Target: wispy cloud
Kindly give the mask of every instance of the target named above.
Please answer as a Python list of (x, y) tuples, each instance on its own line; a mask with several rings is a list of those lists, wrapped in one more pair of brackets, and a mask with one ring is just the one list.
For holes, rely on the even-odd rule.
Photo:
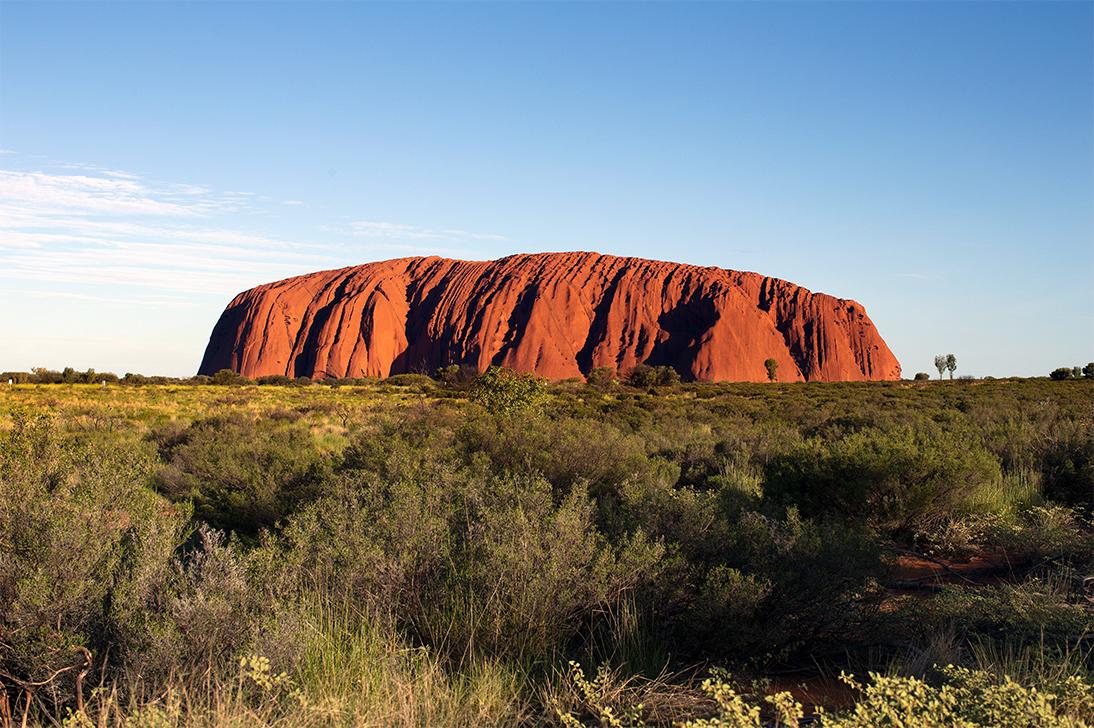
[[(330, 265), (337, 261), (323, 246), (282, 240), (216, 223), (227, 214), (251, 211), (252, 194), (238, 192), (218, 194), (206, 186), (190, 184), (155, 185), (131, 173), (82, 165), (65, 165), (66, 170), (77, 169), (78, 173), (0, 169), (0, 278), (28, 281), (50, 287), (55, 296), (76, 295), (64, 290), (74, 284), (186, 293), (230, 294), (260, 282)], [(110, 300), (139, 300), (117, 295), (112, 289)], [(146, 302), (159, 300), (144, 293), (140, 299)]]
[[(172, 305), (192, 294), (228, 296), (253, 285), (309, 271), (387, 257), (418, 255), (481, 257), (483, 246), (509, 240), (502, 235), (371, 220), (355, 220), (332, 227), (318, 227), (327, 244), (285, 239), (255, 232), (256, 222), (275, 213), (281, 205), (302, 206), (303, 200), (278, 201), (246, 191), (218, 191), (207, 185), (175, 182), (162, 184), (125, 171), (84, 164), (64, 164), (45, 169), (0, 169), (0, 279), (22, 281), (45, 296), (102, 302), (142, 302), (148, 305)], [(250, 231), (237, 226), (252, 223)]]
[(163, 195), (154, 195), (137, 180), (103, 176), (46, 174), (41, 172), (16, 172), (0, 170), (0, 199), (4, 200), (0, 211), (32, 210), (41, 215), (68, 214), (75, 212), (92, 215), (137, 215), (184, 216), (200, 214), (200, 207)]
[(130, 297), (124, 297), (101, 295), (92, 295), (60, 291), (23, 290), (12, 292), (17, 295), (40, 299), (61, 299), (125, 305), (154, 305), (191, 308), (197, 305), (193, 300), (184, 296), (174, 296), (155, 294), (148, 294)]
[(412, 240), (462, 243), (471, 242), (505, 242), (509, 239), (503, 235), (471, 232), (457, 229), (429, 229), (406, 224), (365, 220), (357, 220), (350, 223), (351, 233), (357, 237), (388, 241), (403, 240)]

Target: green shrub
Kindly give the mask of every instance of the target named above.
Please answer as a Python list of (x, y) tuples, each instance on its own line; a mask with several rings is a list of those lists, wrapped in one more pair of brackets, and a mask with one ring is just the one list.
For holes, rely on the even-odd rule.
[(161, 450), (166, 464), (157, 472), (155, 482), (161, 492), (176, 501), (192, 501), (196, 516), (217, 528), (251, 534), (276, 523), (302, 502), (314, 497), (330, 466), (330, 458), (319, 449), (312, 433), (303, 423), (287, 424), (239, 415), (201, 419), (182, 431), (160, 433)]
[(257, 384), (265, 386), (287, 386), (293, 384), (294, 380), (288, 376), (282, 375), (267, 375), (256, 378)]
[(1016, 522), (999, 522), (991, 524), (985, 537), (990, 544), (1003, 548), (1011, 559), (1020, 563), (1049, 559), (1076, 562), (1082, 567), (1094, 566), (1094, 534), (1075, 511), (1059, 506), (1037, 506), (1024, 511)]
[(437, 584), (448, 552), (449, 515), (453, 510), (452, 500), (468, 487), (465, 478), (449, 470), (421, 474), (420, 479), (394, 474), (383, 479), (363, 471), (345, 471), (331, 481), (322, 497), (306, 505), (288, 519), (278, 536), (268, 535), (258, 555), (264, 580), (274, 591), (295, 594), (319, 593), (335, 602), (355, 603), (366, 612), (401, 616), (408, 620), (409, 612), (421, 606), (414, 603)]
[(987, 502), (982, 496), (1003, 478), (998, 461), (983, 449), (970, 444), (967, 438), (944, 432), (916, 432), (906, 428), (892, 431), (871, 429), (853, 433), (830, 443), (815, 437), (788, 454), (774, 458), (765, 469), (765, 492), (774, 498), (800, 504), (806, 513), (839, 513), (856, 519), (863, 518), (873, 527), (885, 533), (910, 534), (944, 521), (945, 517), (1004, 508), (1007, 504)]
[(625, 482), (640, 479), (669, 477), (675, 480), (679, 473), (677, 468), (648, 455), (642, 437), (622, 431), (608, 423), (582, 418), (556, 417), (528, 412), (519, 417), (483, 417), (470, 419), (459, 432), (459, 441), (467, 459), (484, 454), (499, 472), (522, 473), (540, 473), (557, 488), (563, 491), (583, 480), (594, 495), (618, 492)]
[(638, 364), (628, 375), (627, 382), (630, 386), (644, 389), (665, 386), (672, 386), (680, 383), (680, 376), (676, 369), (670, 366), (650, 366), (643, 364)]
[(236, 662), (239, 652), (253, 640), (263, 625), (263, 617), (274, 605), (248, 581), (248, 560), (218, 532), (202, 525), (186, 549), (170, 560), (169, 568), (157, 575), (142, 603), (136, 603), (123, 612), (116, 608), (117, 639), (122, 651), (122, 667), (131, 680), (153, 689), (179, 677), (223, 672)]
[(590, 370), (586, 379), (588, 386), (603, 388), (609, 386), (616, 382), (617, 378), (615, 369), (608, 367), (598, 367)]
[(386, 384), (399, 387), (411, 387), (430, 388), (436, 385), (434, 381), (429, 375), (414, 373), (393, 374), (382, 381)]
[(544, 481), (523, 479), (516, 481), (497, 481), (465, 505), (470, 530), (456, 536), (455, 571), (442, 599), (431, 600), (423, 626), (434, 644), (442, 644), (459, 652), (471, 646), (485, 655), (505, 655), (525, 662), (558, 655), (579, 636), (581, 629), (629, 592), (656, 577), (662, 549), (637, 536), (612, 547), (595, 528), (593, 504), (580, 488), (575, 488), (557, 504), (552, 497), (550, 485)]
[(533, 408), (543, 403), (547, 396), (545, 384), (533, 375), (520, 373), (498, 367), (492, 367), (476, 378), (470, 388), (470, 400), (494, 414), (503, 416)]
[(826, 728), (870, 728), (914, 726), (958, 726), (970, 728), (992, 728), (999, 726), (1018, 728), (1084, 728), (1089, 708), (1094, 707), (1094, 686), (1077, 680), (1068, 685), (1066, 694), (1055, 694), (1024, 686), (1006, 677), (999, 679), (988, 673), (950, 666), (943, 669), (944, 682), (940, 688), (914, 678), (871, 676), (872, 681), (864, 686), (847, 677), (847, 681), (862, 695), (846, 715), (823, 716), (819, 723)]
[[(1088, 728), (1086, 720), (1094, 709), (1094, 685), (1078, 677), (1060, 685), (1056, 692), (1046, 692), (984, 671), (948, 666), (941, 669), (942, 683), (938, 686), (914, 677), (893, 677), (872, 673), (864, 684), (843, 673), (840, 677), (857, 695), (850, 709), (835, 712), (819, 711), (816, 723), (825, 728), (995, 728), (1002, 726), (1017, 728)], [(683, 728), (789, 728), (799, 726), (805, 715), (804, 706), (788, 691), (761, 696), (738, 692), (722, 674), (703, 682), (702, 687), (716, 707), (714, 716), (678, 723)], [(584, 700), (584, 711), (594, 723), (583, 722), (573, 711), (558, 710), (565, 727), (574, 728), (590, 724), (628, 728), (641, 728), (652, 725), (644, 720), (644, 706), (610, 704), (609, 673), (603, 669), (590, 681), (575, 662), (568, 676)], [(770, 714), (768, 719), (761, 718), (764, 711)]]
[[(744, 655), (784, 658), (808, 646), (814, 650), (827, 641), (840, 643), (861, 632), (880, 595), (871, 585), (881, 571), (878, 546), (859, 531), (834, 522), (819, 522), (803, 519), (792, 509), (782, 518), (746, 511), (729, 527), (730, 541), (722, 562), (705, 575), (696, 604), (681, 617), (679, 639), (693, 644), (693, 649), (725, 660)], [(831, 609), (832, 604), (843, 605), (837, 610)]]
[[(183, 535), (188, 513), (182, 508), (175, 508), (144, 487), (154, 465), (147, 449), (114, 446), (64, 436), (48, 418), (15, 416), (13, 431), (0, 434), (0, 673), (31, 681), (44, 681), (55, 671), (79, 664), (78, 648), (103, 649), (116, 633), (120, 614), (140, 612)], [(71, 694), (73, 671), (45, 687), (63, 702)]]
[(1088, 513), (1094, 513), (1094, 421), (1088, 419), (1059, 423), (1048, 436), (1043, 439), (1039, 454), (1044, 478), (1044, 492), (1046, 497), (1064, 504), (1082, 508)]
[(283, 542), (266, 545), (268, 570), (292, 577), (278, 588), (316, 589), (346, 598), (376, 614), (390, 614), (428, 644), (459, 657), (472, 648), (478, 656), (505, 655), (515, 659), (536, 660), (552, 655), (574, 640), (591, 619), (627, 591), (655, 577), (661, 549), (636, 536), (613, 547), (595, 530), (593, 501), (578, 487), (556, 503), (547, 482), (532, 478), (496, 479), (469, 472), (446, 472), (439, 481), (414, 479), (381, 485), (358, 482), (348, 473), (337, 494), (323, 497), (290, 519), (283, 532)]
[(479, 373), (475, 366), (468, 364), (453, 364), (437, 369), (433, 377), (447, 387), (464, 387), (470, 385), (478, 377)]
[(251, 383), (251, 380), (230, 369), (221, 369), (214, 373), (211, 378), (210, 383), (217, 385), (241, 385)]

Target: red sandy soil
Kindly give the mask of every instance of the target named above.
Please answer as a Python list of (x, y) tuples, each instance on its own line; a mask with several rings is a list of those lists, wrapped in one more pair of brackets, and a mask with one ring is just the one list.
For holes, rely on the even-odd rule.
[(817, 707), (822, 707), (829, 711), (834, 711), (850, 707), (855, 703), (856, 693), (852, 688), (837, 677), (825, 675), (811, 675), (807, 676), (783, 676), (772, 680), (768, 695), (787, 690), (803, 705), (806, 715), (814, 714)]
[(899, 556), (896, 563), (895, 576), (897, 582), (903, 585), (917, 583), (926, 585), (947, 583), (984, 585), (1002, 583), (1011, 569), (1012, 565), (1003, 551), (974, 553), (968, 560), (931, 559), (916, 555), (904, 554)]

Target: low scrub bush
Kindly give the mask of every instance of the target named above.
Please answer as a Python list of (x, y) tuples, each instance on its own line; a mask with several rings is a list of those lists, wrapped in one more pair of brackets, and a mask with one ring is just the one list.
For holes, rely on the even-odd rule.
[(682, 380), (676, 369), (670, 366), (650, 366), (643, 364), (639, 364), (631, 370), (627, 378), (627, 382), (630, 386), (642, 389), (677, 385)]
[(1094, 567), (1094, 533), (1079, 513), (1074, 510), (1058, 506), (1036, 506), (1025, 511), (1013, 522), (996, 520), (989, 523), (985, 539), (989, 544), (1004, 549), (1010, 558), (1019, 563), (1056, 560), (1074, 563), (1083, 568)]
[(392, 375), (383, 380), (384, 383), (390, 385), (398, 387), (418, 387), (423, 389), (432, 388), (435, 384), (434, 380), (426, 374), (406, 373)]
[(1071, 584), (1058, 577), (1032, 577), (1018, 584), (1001, 584), (966, 590), (956, 585), (945, 585), (935, 597), (908, 605), (908, 610), (905, 614), (908, 633), (941, 632), (952, 628), (961, 634), (977, 634), (994, 639), (1007, 638), (1026, 644), (1064, 644), (1078, 636), (1089, 634), (1092, 626), (1090, 611), (1080, 595), (1071, 591)]
[(1057, 424), (1045, 443), (1040, 454), (1044, 476), (1044, 490), (1046, 497), (1061, 503), (1082, 508), (1088, 513), (1094, 514), (1094, 421), (1087, 418)]
[(603, 388), (609, 387), (617, 382), (617, 375), (616, 370), (610, 367), (596, 367), (589, 371), (586, 380), (587, 384), (592, 387)]
[(362, 605), (374, 614), (388, 614), (433, 647), (460, 658), (470, 649), (476, 655), (503, 655), (520, 660), (538, 659), (561, 651), (591, 620), (627, 592), (652, 581), (656, 576), (662, 550), (638, 536), (613, 547), (595, 530), (593, 501), (578, 487), (556, 503), (548, 483), (534, 478), (499, 479), (451, 471), (442, 481), (406, 481), (386, 485), (345, 482), (340, 495), (321, 498), (289, 521), (280, 544), (270, 544), (269, 569), (292, 575), (298, 590), (317, 587)]
[(469, 396), (471, 401), (481, 406), (494, 415), (505, 416), (537, 407), (545, 401), (547, 394), (544, 382), (530, 374), (520, 373), (498, 367), (491, 367), (487, 371), (477, 377), (471, 385)]
[(881, 595), (874, 580), (882, 573), (877, 545), (866, 534), (838, 523), (801, 518), (793, 508), (781, 517), (746, 511), (730, 528), (730, 544), (723, 561), (706, 572), (697, 591), (697, 600), (680, 616), (680, 640), (697, 640), (695, 650), (724, 656), (745, 654), (783, 660), (809, 645), (816, 651), (826, 644), (837, 644), (863, 631)]
[(6, 681), (45, 681), (58, 670), (62, 681), (48, 683), (46, 691), (71, 691), (80, 649), (98, 650), (110, 643), (120, 618), (127, 612), (140, 611), (185, 529), (188, 515), (185, 509), (172, 506), (144, 486), (154, 466), (148, 450), (86, 445), (59, 432), (50, 418), (17, 416), (12, 431), (0, 434), (0, 671)]
[[(914, 677), (889, 677), (872, 673), (864, 683), (845, 673), (840, 678), (857, 693), (853, 708), (836, 712), (820, 711), (814, 723), (825, 728), (928, 728), (947, 726), (958, 728), (995, 728), (1003, 726), (1018, 728), (1085, 728), (1094, 705), (1094, 685), (1077, 677), (1061, 684), (1055, 692), (1047, 692), (981, 671), (947, 665), (941, 669), (942, 681), (938, 686)], [(740, 692), (721, 676), (703, 681), (702, 688), (714, 704), (713, 716), (680, 722), (681, 728), (796, 728), (805, 716), (805, 707), (789, 692), (760, 695)], [(560, 722), (569, 728), (593, 725), (639, 728), (651, 725), (645, 721), (643, 704), (612, 705), (602, 698), (608, 675), (603, 671), (590, 681), (576, 664), (570, 675), (576, 691), (586, 698), (583, 714), (559, 709)]]
[(195, 515), (216, 528), (254, 535), (259, 529), (271, 526), (291, 512), (298, 504), (315, 496), (330, 466), (329, 457), (318, 449), (311, 431), (302, 423), (283, 423), (236, 414), (196, 421), (185, 429), (160, 432), (158, 438), (165, 465), (156, 473), (156, 485), (161, 492), (173, 500), (193, 503)]
[(262, 627), (264, 613), (272, 606), (248, 579), (248, 559), (220, 533), (203, 526), (180, 552), (168, 561), (167, 568), (157, 573), (139, 602), (133, 601), (124, 609), (115, 606), (118, 645), (122, 648), (121, 658), (127, 680), (136, 687), (154, 690), (174, 678), (216, 673), (221, 675), (233, 664), (240, 649), (248, 645)]
[(465, 504), (464, 522), (474, 524), (469, 532), (454, 534), (453, 570), (440, 598), (433, 600), (421, 626), (432, 642), (460, 651), (472, 646), (486, 654), (508, 656), (523, 662), (558, 656), (584, 628), (628, 593), (656, 579), (663, 550), (639, 535), (613, 546), (598, 533), (594, 521), (594, 506), (582, 489), (576, 487), (556, 504), (546, 481), (523, 479), (515, 489), (511, 481), (498, 481)]
[(891, 431), (868, 429), (830, 441), (813, 438), (792, 452), (772, 459), (765, 471), (765, 492), (776, 499), (799, 503), (806, 513), (836, 513), (857, 519), (863, 518), (878, 531), (893, 534), (909, 534), (943, 521), (946, 517), (1008, 508), (1007, 498), (995, 489), (1003, 477), (997, 460), (983, 448), (971, 446), (965, 438), (943, 432), (916, 432), (907, 428)]
[(663, 461), (649, 456), (642, 438), (596, 420), (527, 414), (519, 418), (471, 418), (459, 432), (460, 445), (468, 458), (485, 454), (495, 469), (504, 472), (541, 474), (557, 488), (564, 491), (579, 482), (585, 482), (593, 494), (617, 493), (626, 481), (654, 479), (667, 470), (674, 480), (679, 471)]

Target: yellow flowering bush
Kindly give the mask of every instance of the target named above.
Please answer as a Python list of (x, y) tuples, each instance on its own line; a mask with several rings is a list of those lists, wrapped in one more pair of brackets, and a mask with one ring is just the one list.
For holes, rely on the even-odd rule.
[[(858, 699), (849, 710), (833, 713), (817, 709), (818, 724), (824, 728), (1042, 728), (1089, 728), (1094, 711), (1094, 685), (1078, 677), (1069, 677), (1056, 693), (1022, 685), (1008, 677), (1001, 678), (984, 671), (948, 666), (941, 670), (944, 682), (938, 687), (916, 677), (889, 677), (871, 673), (868, 682), (862, 683), (846, 673), (840, 677), (858, 693)], [(803, 705), (786, 691), (767, 696), (761, 701), (740, 693), (721, 675), (702, 682), (702, 689), (718, 705), (715, 716), (679, 723), (680, 728), (752, 728), (798, 726), (805, 716)], [(596, 702), (603, 692), (599, 681), (606, 680), (607, 673), (602, 667), (597, 677), (589, 681), (576, 663), (571, 663), (571, 678), (593, 708), (589, 711), (603, 728), (635, 728), (648, 725), (641, 720), (642, 705), (620, 714)], [(559, 713), (566, 728), (577, 728), (586, 725), (571, 713)], [(770, 717), (764, 721), (765, 708)]]

